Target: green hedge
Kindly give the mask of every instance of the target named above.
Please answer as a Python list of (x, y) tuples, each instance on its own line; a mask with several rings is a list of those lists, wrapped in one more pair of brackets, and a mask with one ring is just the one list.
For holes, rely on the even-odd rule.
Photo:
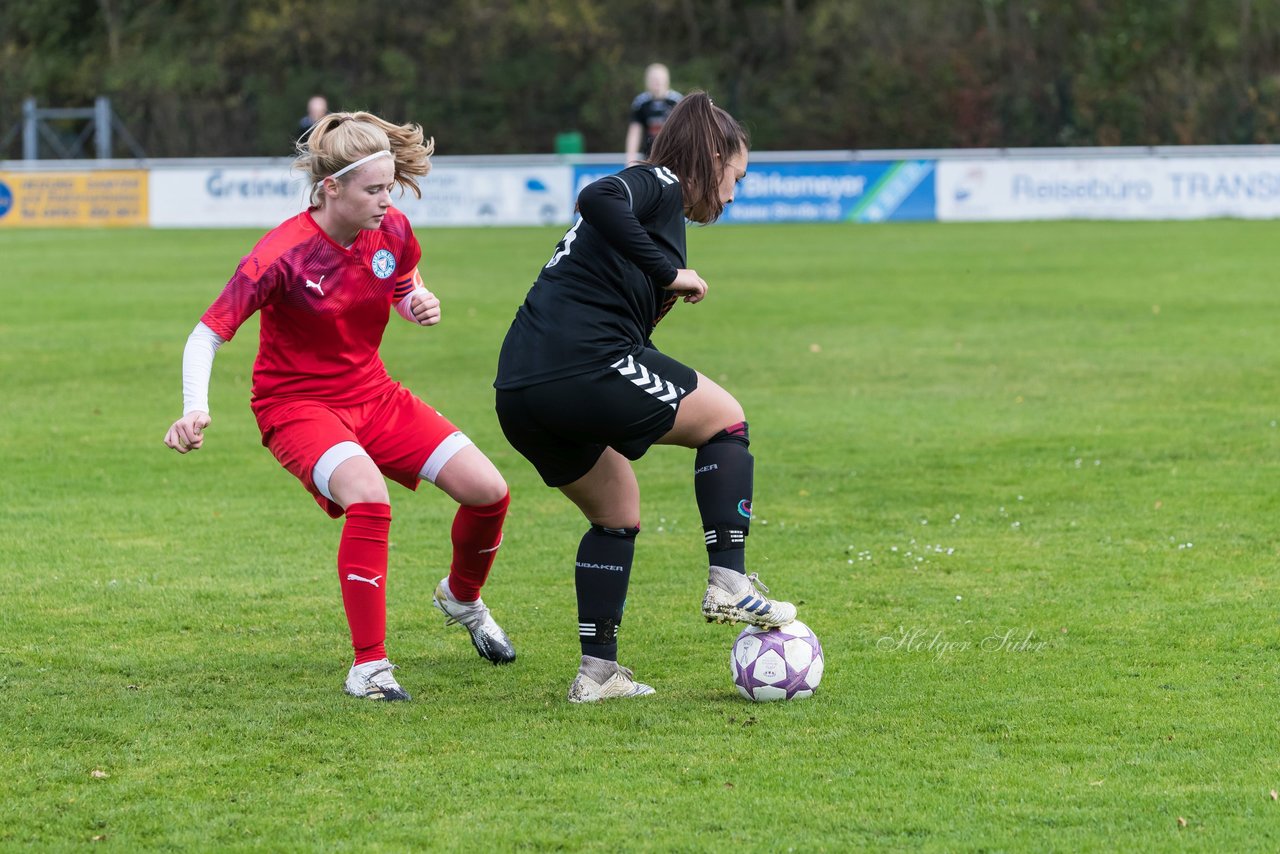
[[(10, 0), (0, 18), (0, 140), (18, 122), (21, 97), (33, 95), (49, 106), (87, 105), (95, 94), (110, 94), (126, 124), (152, 156), (286, 154), (308, 95), (322, 91), (335, 109), (368, 108), (391, 118), (419, 121), (437, 138), (439, 153), (550, 152), (558, 132), (580, 131), (589, 151), (621, 151), (629, 101), (641, 87), (642, 68), (652, 60), (670, 65), (675, 89), (705, 88), (752, 127), (758, 149), (1229, 143), (1271, 142), (1280, 126), (1280, 0), (754, 0), (497, 0), (355, 3), (345, 0), (246, 2), (242, 0)], [(12, 137), (0, 156), (17, 156), (20, 143)]]

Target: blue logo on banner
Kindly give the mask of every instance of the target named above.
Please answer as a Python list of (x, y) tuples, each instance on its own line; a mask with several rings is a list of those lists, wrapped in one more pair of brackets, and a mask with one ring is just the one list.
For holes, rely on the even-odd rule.
[[(933, 219), (935, 214), (935, 161), (912, 161), (894, 162), (876, 183), (868, 190), (863, 199), (854, 209), (852, 218), (860, 222), (876, 222), (888, 219)], [(914, 198), (916, 206), (923, 201), (927, 206), (926, 212), (915, 209), (908, 202)], [(922, 196), (916, 193), (923, 187), (926, 191)]]
[[(816, 163), (751, 163), (746, 178), (738, 185), (734, 203), (726, 207), (721, 222), (868, 222), (936, 219), (935, 160), (905, 160)], [(574, 199), (588, 183), (621, 170), (622, 164), (611, 166), (574, 166)]]
[(575, 206), (578, 194), (589, 184), (599, 179), (617, 173), (626, 167), (621, 163), (616, 164), (594, 165), (574, 165), (573, 170), (573, 198), (571, 202), (571, 210)]
[(9, 186), (0, 180), (0, 218), (4, 217), (11, 209), (13, 204), (13, 194)]
[(247, 177), (244, 173), (248, 170), (233, 170), (230, 176), (221, 168), (211, 170), (205, 181), (205, 190), (208, 196), (215, 198), (240, 198), (247, 199), (270, 198), (289, 199), (295, 197), (298, 192), (298, 186), (286, 176), (266, 175), (261, 177), (255, 169)]

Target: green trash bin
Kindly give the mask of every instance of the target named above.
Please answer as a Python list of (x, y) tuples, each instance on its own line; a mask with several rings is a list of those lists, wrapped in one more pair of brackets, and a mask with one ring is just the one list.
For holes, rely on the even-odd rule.
[(585, 150), (584, 139), (582, 133), (578, 131), (569, 131), (556, 134), (554, 145), (556, 154), (563, 155), (582, 154)]

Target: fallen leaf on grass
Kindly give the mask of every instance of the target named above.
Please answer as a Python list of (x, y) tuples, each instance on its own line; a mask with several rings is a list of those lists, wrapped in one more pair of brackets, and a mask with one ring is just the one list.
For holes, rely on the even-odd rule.
[(91, 837), (91, 842), (99, 842), (104, 841), (108, 838), (105, 834), (95, 835), (95, 836)]
[(1280, 800), (1280, 794), (1274, 788), (1270, 792), (1270, 797), (1272, 801)]
[(735, 785), (731, 782), (726, 781), (724, 784), (724, 788), (727, 789), (734, 789)]
[(1188, 823), (1184, 817), (1179, 816), (1177, 819), (1178, 827), (1187, 827)]

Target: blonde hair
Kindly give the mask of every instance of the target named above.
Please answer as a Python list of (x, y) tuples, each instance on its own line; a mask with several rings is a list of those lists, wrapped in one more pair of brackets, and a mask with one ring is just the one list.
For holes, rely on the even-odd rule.
[(390, 151), (394, 160), (394, 181), (421, 199), (421, 191), (414, 178), (427, 175), (431, 167), (429, 159), (434, 150), (434, 139), (424, 140), (423, 129), (417, 124), (396, 125), (367, 112), (329, 113), (317, 121), (298, 141), (294, 168), (306, 173), (311, 181), (309, 197), (311, 206), (318, 206), (323, 200), (322, 188), (324, 179), (362, 158), (380, 151)]

